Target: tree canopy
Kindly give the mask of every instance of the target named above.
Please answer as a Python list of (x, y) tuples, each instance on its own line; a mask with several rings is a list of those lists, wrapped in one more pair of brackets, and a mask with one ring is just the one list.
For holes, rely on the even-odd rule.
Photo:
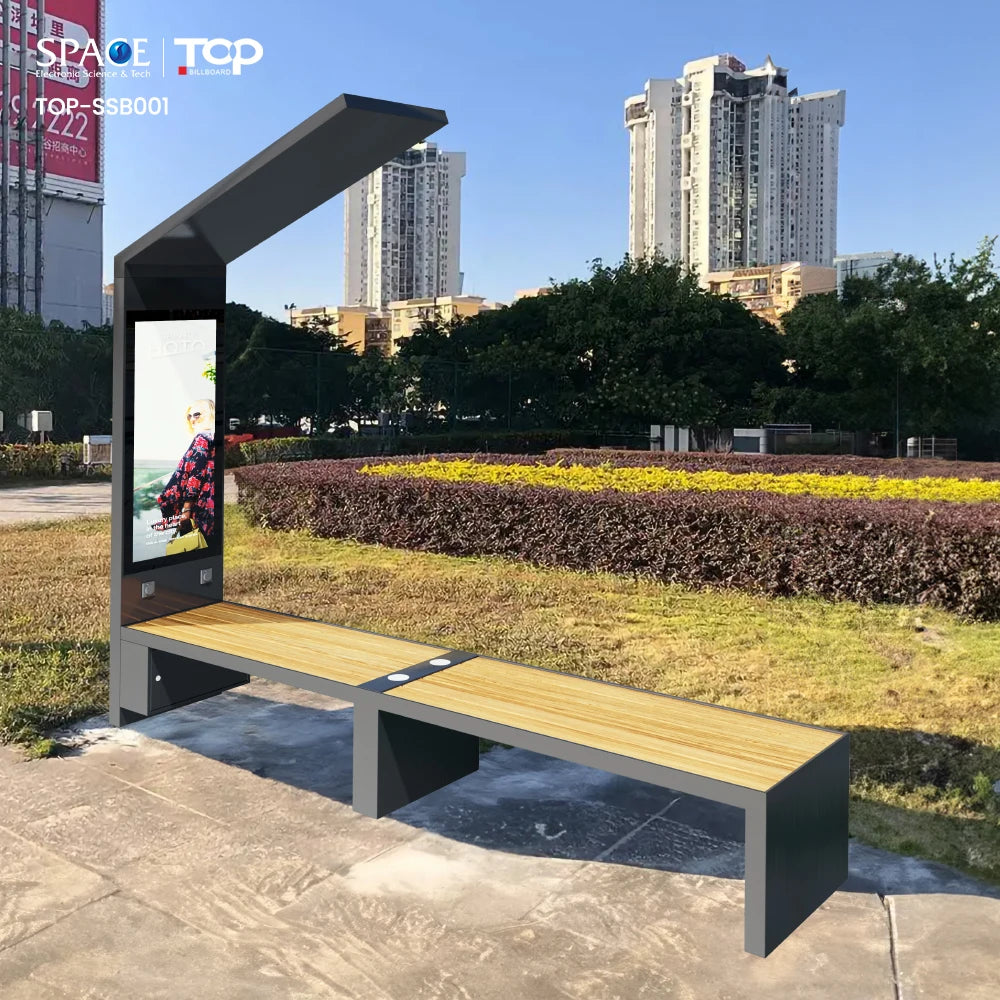
[(917, 435), (959, 435), (1000, 430), (997, 390), (1000, 386), (1000, 279), (993, 262), (996, 238), (984, 240), (973, 258), (929, 265), (912, 257), (900, 257), (871, 278), (847, 278), (840, 300), (835, 294), (805, 297), (784, 319), (787, 358), (794, 363), (786, 385), (769, 394), (774, 411), (779, 418), (847, 428), (892, 428), (898, 397), (901, 423), (907, 433)]
[[(931, 263), (903, 256), (872, 277), (847, 279), (842, 294), (808, 295), (783, 317), (783, 334), (731, 298), (707, 292), (690, 271), (661, 257), (590, 263), (590, 277), (552, 284), (550, 293), (453, 321), (425, 320), (391, 358), (371, 349), (360, 356), (320, 320), (297, 328), (233, 301), (227, 305), (224, 343), (227, 416), (254, 423), (262, 414), (285, 426), (309, 417), (316, 427), (373, 420), (387, 410), (413, 428), (472, 419), (484, 425), (636, 433), (657, 422), (706, 427), (752, 426), (769, 421), (809, 423), (819, 429), (893, 431), (898, 411), (901, 434), (958, 436), (976, 457), (1000, 457), (1000, 279), (994, 261), (997, 238), (989, 238), (969, 259)], [(18, 414), (34, 408), (54, 410), (57, 437), (68, 439), (111, 430), (111, 331), (108, 326), (75, 331), (8, 308), (0, 312), (0, 406), (11, 429)]]

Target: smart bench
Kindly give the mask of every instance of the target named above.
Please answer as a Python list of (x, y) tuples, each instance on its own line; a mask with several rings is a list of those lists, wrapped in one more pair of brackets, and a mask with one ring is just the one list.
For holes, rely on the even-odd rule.
[[(214, 525), (203, 547), (167, 555), (141, 501), (144, 477), (151, 475), (166, 441), (158, 420), (149, 423), (159, 393), (215, 399), (215, 439), (223, 436), (225, 265), (447, 123), (444, 112), (343, 94), (115, 258), (114, 429), (123, 440), (113, 470), (111, 722), (118, 726), (214, 695), (257, 675), (354, 703), (353, 808), (366, 816), (380, 817), (476, 770), (480, 736), (742, 808), (746, 818), (745, 949), (765, 957), (845, 881), (847, 874), (849, 751), (847, 734), (223, 601), (223, 448), (215, 449)], [(215, 382), (197, 382), (214, 352)]]

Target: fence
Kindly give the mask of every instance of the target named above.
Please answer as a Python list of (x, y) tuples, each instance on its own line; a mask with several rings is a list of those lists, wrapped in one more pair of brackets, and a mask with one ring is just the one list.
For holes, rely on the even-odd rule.
[(929, 437), (911, 437), (906, 440), (906, 454), (908, 458), (935, 458), (955, 461), (958, 457), (958, 443), (956, 438), (944, 438), (933, 436)]

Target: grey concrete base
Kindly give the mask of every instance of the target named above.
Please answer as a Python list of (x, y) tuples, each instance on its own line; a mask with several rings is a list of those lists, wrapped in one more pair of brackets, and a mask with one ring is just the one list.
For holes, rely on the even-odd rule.
[(517, 749), (484, 754), (477, 771), (375, 822), (351, 809), (352, 712), (347, 704), (257, 680), (240, 689), (116, 730), (100, 719), (77, 729), (71, 757), (27, 763), (0, 747), (0, 995), (6, 1000), (187, 1000), (237, 997), (480, 1000), (731, 998), (735, 1000), (874, 1000), (925, 996), (940, 1000), (986, 1000), (995, 996), (996, 943), (1000, 928), (1000, 893), (950, 870), (851, 843), (849, 880), (765, 961), (743, 952), (743, 811)]

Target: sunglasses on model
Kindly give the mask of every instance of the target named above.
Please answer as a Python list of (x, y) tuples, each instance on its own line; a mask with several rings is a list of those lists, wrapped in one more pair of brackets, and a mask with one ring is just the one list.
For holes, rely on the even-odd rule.
[(188, 420), (194, 421), (201, 418), (202, 414), (198, 411), (192, 412), (188, 412)]

